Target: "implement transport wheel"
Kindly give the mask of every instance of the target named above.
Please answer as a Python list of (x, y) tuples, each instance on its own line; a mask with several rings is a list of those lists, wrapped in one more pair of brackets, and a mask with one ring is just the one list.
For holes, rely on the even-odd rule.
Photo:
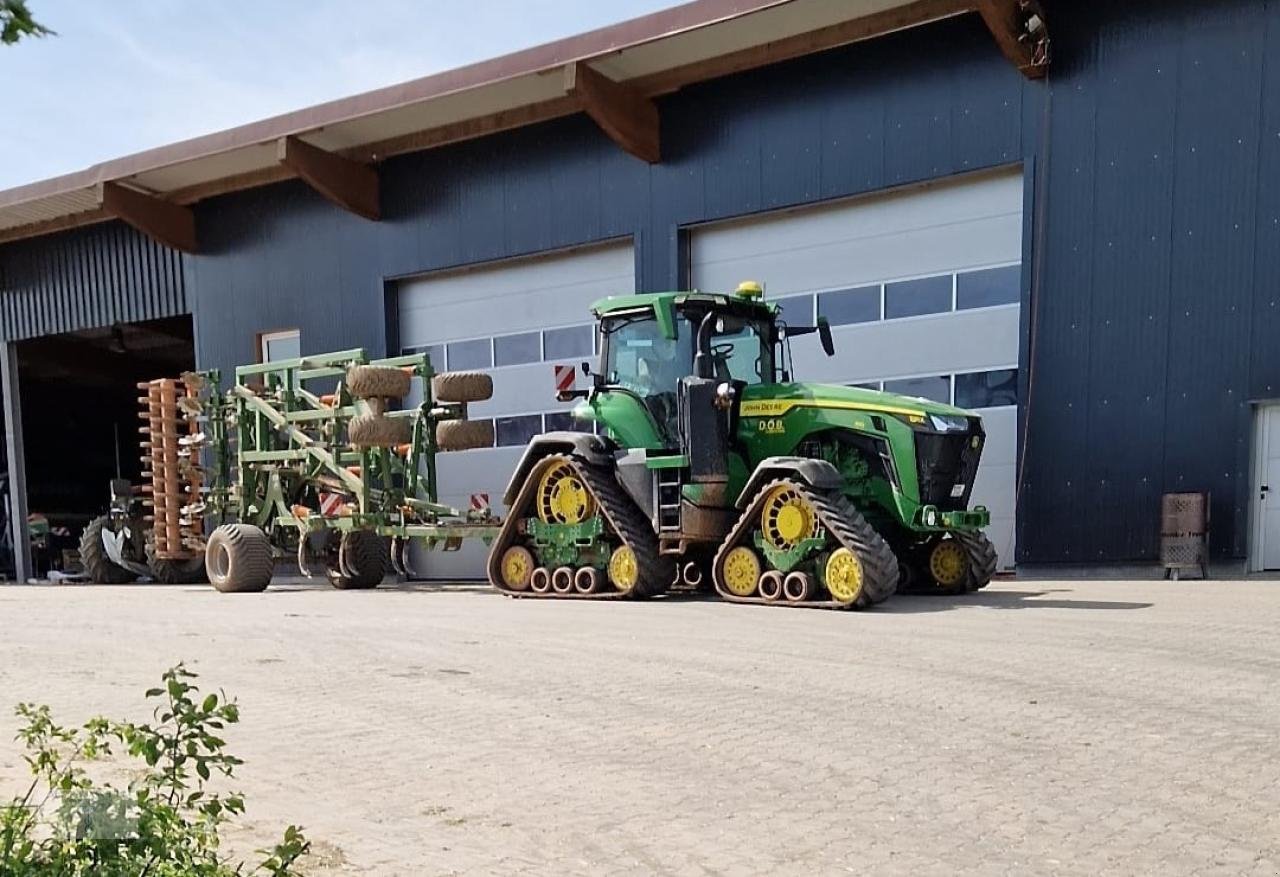
[(640, 578), (640, 571), (637, 557), (633, 549), (626, 545), (621, 545), (613, 551), (608, 564), (608, 579), (621, 594), (629, 594), (633, 591)]
[(726, 586), (735, 596), (748, 597), (755, 592), (762, 573), (762, 564), (756, 552), (747, 546), (738, 546), (728, 552), (724, 557), (722, 563), (722, 574)]
[(392, 447), (410, 442), (412, 438), (412, 423), (406, 418), (390, 418), (378, 415), (359, 415), (351, 419), (348, 425), (348, 438), (351, 444), (357, 447)]
[(104, 515), (91, 521), (82, 532), (79, 545), (79, 552), (82, 564), (91, 581), (100, 584), (122, 584), (135, 581), (137, 577), (135, 573), (114, 563), (107, 554), (103, 539), (103, 532), (110, 529), (110, 516)]
[(342, 590), (371, 589), (378, 586), (385, 576), (389, 553), (386, 540), (374, 532), (365, 530), (353, 530), (343, 534), (338, 545), (338, 559), (332, 560), (327, 568), (327, 577), (334, 588)]
[(436, 441), (439, 451), (461, 451), (479, 448), (491, 448), (494, 444), (494, 430), (492, 421), (447, 420), (439, 422), (436, 427)]
[(522, 546), (513, 546), (504, 551), (501, 563), (501, 572), (503, 583), (513, 591), (523, 591), (529, 588), (532, 574), (536, 566), (536, 562), (531, 552)]
[(969, 561), (969, 571), (966, 584), (967, 591), (974, 591), (987, 587), (998, 568), (998, 555), (994, 546), (985, 534), (979, 530), (970, 533), (956, 532), (953, 537), (965, 548)]
[(545, 472), (539, 482), (536, 498), (539, 519), (547, 523), (578, 524), (595, 514), (595, 502), (583, 481), (567, 462), (558, 462)]
[(218, 591), (226, 593), (240, 593), (261, 592), (269, 585), (274, 567), (271, 544), (267, 536), (260, 528), (247, 524), (238, 523), (223, 525), (216, 528), (208, 541), (205, 556), (206, 571), (210, 582)]
[(963, 544), (953, 538), (944, 538), (937, 541), (927, 549), (928, 570), (937, 590), (945, 595), (966, 592), (970, 569), (970, 560)]
[(384, 398), (401, 399), (409, 393), (411, 382), (411, 375), (399, 368), (364, 365), (350, 367), (346, 376), (347, 387), (351, 394), (357, 398), (363, 399)]
[(432, 378), (432, 394), (436, 401), (448, 403), (460, 403), (484, 401), (492, 398), (493, 388), (492, 378), (488, 373), (460, 371), (439, 373)]

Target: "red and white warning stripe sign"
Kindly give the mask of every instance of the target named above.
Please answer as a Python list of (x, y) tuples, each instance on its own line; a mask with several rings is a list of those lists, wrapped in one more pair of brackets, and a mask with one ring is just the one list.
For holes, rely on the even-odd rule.
[(471, 509), (479, 511), (488, 510), (490, 506), (489, 494), (485, 493), (470, 494), (470, 505)]
[(320, 511), (323, 516), (330, 517), (339, 515), (345, 502), (344, 496), (337, 493), (321, 492), (320, 497)]
[(571, 365), (554, 365), (555, 384), (557, 393), (568, 392), (574, 388), (576, 373), (575, 367)]

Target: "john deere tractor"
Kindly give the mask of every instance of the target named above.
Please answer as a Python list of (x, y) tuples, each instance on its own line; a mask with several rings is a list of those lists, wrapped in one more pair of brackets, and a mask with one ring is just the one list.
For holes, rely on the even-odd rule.
[(489, 554), (488, 577), (498, 590), (520, 596), (597, 598), (653, 596), (676, 586), (699, 587), (709, 580), (718, 594), (730, 601), (833, 608), (863, 608), (883, 601), (902, 586), (952, 594), (985, 587), (996, 569), (996, 553), (981, 529), (990, 523), (987, 509), (967, 506), (986, 436), (978, 416), (951, 406), (862, 389), (794, 382), (790, 346), (792, 338), (817, 333), (828, 356), (834, 352), (829, 325), (788, 326), (755, 283), (743, 283), (734, 294), (660, 293), (607, 298), (593, 305), (601, 339), (599, 368), (582, 365), (591, 387), (560, 392), (562, 402), (576, 397), (575, 417), (601, 425), (604, 432), (548, 432), (531, 441), (504, 495), (511, 512)]

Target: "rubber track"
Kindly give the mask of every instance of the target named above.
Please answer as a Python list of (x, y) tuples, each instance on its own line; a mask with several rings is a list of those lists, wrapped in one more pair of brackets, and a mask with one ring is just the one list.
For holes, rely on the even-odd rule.
[(966, 592), (972, 592), (984, 588), (989, 584), (997, 569), (998, 557), (995, 547), (983, 532), (977, 531), (973, 533), (956, 532), (954, 536), (965, 549), (969, 557), (969, 570), (966, 581)]
[[(849, 500), (837, 491), (817, 491), (801, 483), (787, 479), (780, 479), (765, 485), (752, 503), (743, 513), (717, 552), (712, 565), (712, 578), (718, 595), (732, 602), (807, 608), (844, 609), (861, 609), (884, 601), (896, 591), (898, 580), (898, 561), (892, 550)], [(763, 501), (774, 488), (786, 484), (796, 489), (816, 510), (821, 523), (840, 545), (853, 551), (863, 563), (865, 581), (862, 594), (853, 603), (844, 603), (833, 599), (796, 602), (782, 600), (770, 602), (758, 596), (740, 597), (732, 594), (723, 584), (720, 574), (723, 557), (733, 548), (745, 542), (758, 520)], [(822, 587), (815, 579), (814, 585)]]
[[(549, 455), (532, 468), (489, 554), (487, 570), (490, 584), (501, 593), (520, 598), (572, 599), (641, 599), (665, 593), (675, 576), (675, 564), (672, 558), (659, 555), (657, 539), (647, 519), (623, 491), (610, 469), (591, 465), (579, 457), (570, 455)], [(566, 462), (583, 480), (595, 499), (614, 534), (635, 552), (640, 571), (640, 578), (632, 592), (602, 591), (591, 594), (550, 592), (540, 595), (530, 590), (516, 591), (506, 587), (501, 580), (501, 557), (505, 550), (518, 542), (518, 523), (530, 515), (537, 485), (543, 473), (554, 464)]]

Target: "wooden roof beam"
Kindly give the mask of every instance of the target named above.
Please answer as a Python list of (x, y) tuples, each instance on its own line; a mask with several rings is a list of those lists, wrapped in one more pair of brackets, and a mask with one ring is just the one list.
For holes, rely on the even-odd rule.
[(583, 62), (574, 62), (564, 67), (564, 90), (618, 146), (637, 158), (652, 164), (660, 162), (660, 118), (657, 106), (648, 96), (628, 86), (609, 79)]
[(321, 149), (294, 136), (284, 136), (277, 141), (277, 156), (279, 163), (294, 172), (320, 194), (343, 209), (373, 221), (380, 220), (380, 185), (378, 171), (370, 166)]
[(1030, 79), (1039, 79), (1046, 75), (1049, 64), (1049, 37), (1046, 16), (1038, 0), (978, 0), (976, 7), (1005, 57)]
[(188, 253), (198, 253), (195, 218), (191, 209), (113, 182), (104, 182), (98, 186), (97, 197), (100, 208), (104, 213), (126, 223), (165, 246)]

